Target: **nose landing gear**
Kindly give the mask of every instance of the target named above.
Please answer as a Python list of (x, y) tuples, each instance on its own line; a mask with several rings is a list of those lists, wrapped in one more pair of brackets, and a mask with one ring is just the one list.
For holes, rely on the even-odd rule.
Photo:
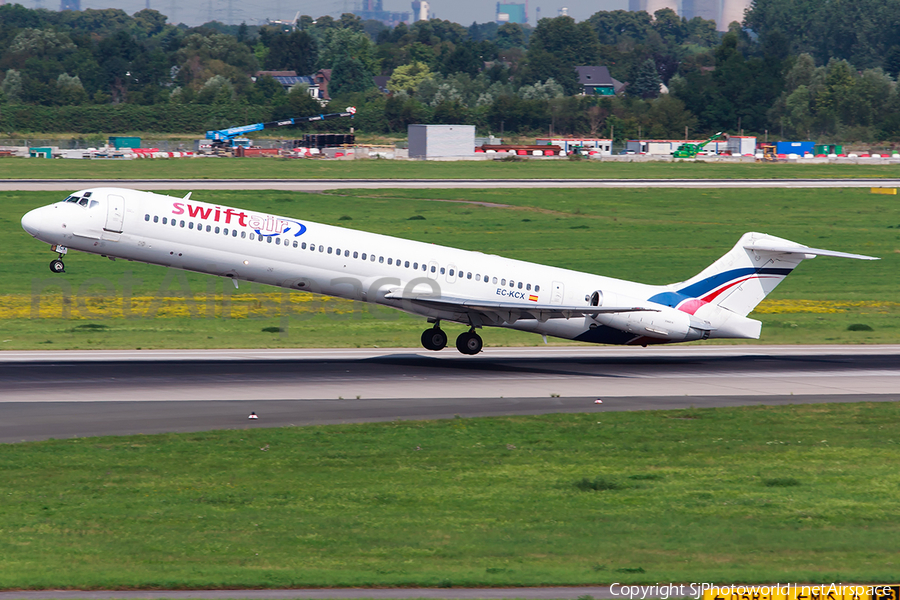
[(49, 266), (51, 271), (56, 274), (63, 273), (65, 272), (65, 265), (61, 259), (67, 252), (67, 247), (60, 245), (51, 245), (51, 250), (58, 253), (58, 258), (51, 261)]

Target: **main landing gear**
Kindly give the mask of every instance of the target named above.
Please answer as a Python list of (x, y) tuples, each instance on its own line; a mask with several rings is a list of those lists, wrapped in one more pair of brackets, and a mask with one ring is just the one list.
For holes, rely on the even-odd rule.
[[(446, 334), (440, 327), (439, 322), (435, 322), (433, 327), (425, 330), (422, 334), (421, 339), (422, 346), (429, 350), (438, 351), (445, 348), (448, 342), (448, 338)], [(475, 355), (482, 351), (483, 345), (483, 339), (475, 332), (474, 328), (469, 331), (463, 333), (458, 336), (456, 342), (456, 346), (459, 352), (468, 355)]]

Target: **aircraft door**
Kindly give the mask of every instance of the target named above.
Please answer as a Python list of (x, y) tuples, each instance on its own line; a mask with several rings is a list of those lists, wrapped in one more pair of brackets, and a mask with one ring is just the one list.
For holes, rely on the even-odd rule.
[(552, 289), (550, 303), (559, 305), (563, 303), (564, 295), (564, 284), (561, 282), (552, 282)]
[(113, 195), (107, 195), (107, 216), (106, 223), (104, 230), (109, 232), (120, 233), (123, 231), (124, 216), (125, 211), (124, 200), (123, 196)]
[(436, 280), (438, 276), (439, 267), (437, 261), (430, 261), (428, 265), (428, 269), (427, 276), (429, 279)]

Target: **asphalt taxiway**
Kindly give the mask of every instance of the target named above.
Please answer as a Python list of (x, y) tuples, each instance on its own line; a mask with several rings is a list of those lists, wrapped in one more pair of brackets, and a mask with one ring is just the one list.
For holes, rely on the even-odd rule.
[[(900, 400), (900, 346), (877, 346), (704, 346), (653, 348), (566, 347), (488, 348), (479, 356), (467, 357), (450, 350), (437, 353), (414, 349), (288, 350), (215, 350), (0, 352), (0, 443), (55, 438), (311, 424), (566, 412), (610, 411), (746, 405)], [(259, 414), (259, 420), (247, 420), (250, 411)]]

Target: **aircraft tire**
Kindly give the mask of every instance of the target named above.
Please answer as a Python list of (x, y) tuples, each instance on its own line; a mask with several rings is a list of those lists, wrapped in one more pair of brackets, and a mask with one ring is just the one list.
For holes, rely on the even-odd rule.
[(467, 355), (475, 355), (482, 351), (483, 345), (483, 340), (478, 334), (473, 331), (468, 332), (464, 332), (457, 337), (456, 344), (458, 351)]
[(434, 328), (426, 329), (421, 336), (421, 342), (423, 347), (429, 350), (438, 351), (446, 347), (448, 339), (446, 333), (439, 328), (435, 327)]
[(54, 259), (50, 264), (50, 270), (54, 273), (58, 274), (64, 272), (65, 267), (63, 261), (58, 259)]

